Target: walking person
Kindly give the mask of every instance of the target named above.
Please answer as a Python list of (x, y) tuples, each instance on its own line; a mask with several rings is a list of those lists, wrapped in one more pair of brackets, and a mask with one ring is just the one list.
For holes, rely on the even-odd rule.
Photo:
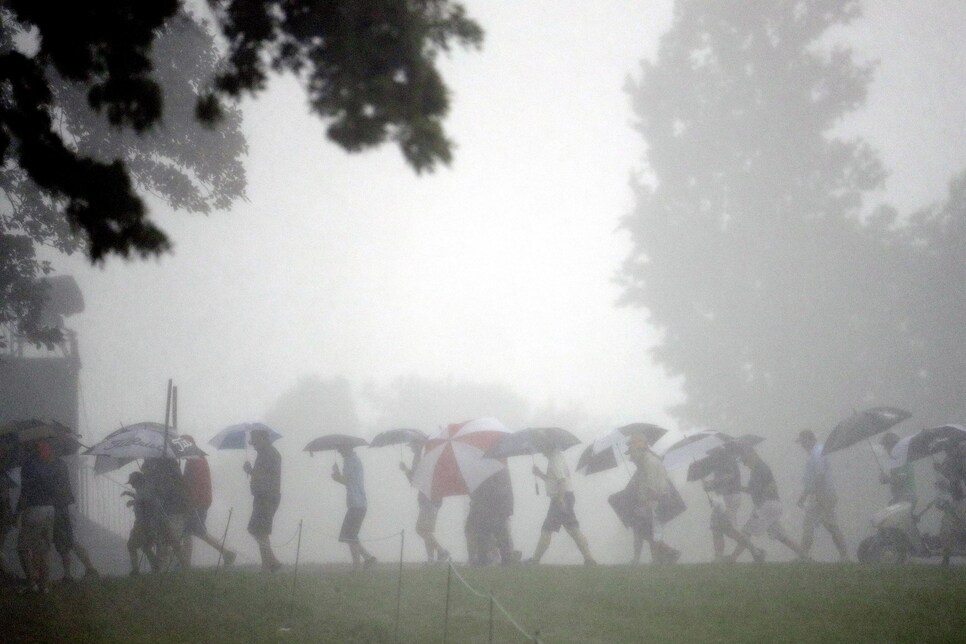
[(634, 438), (629, 444), (628, 455), (637, 468), (628, 485), (634, 506), (634, 514), (637, 520), (633, 527), (634, 535), (634, 564), (639, 563), (644, 541), (649, 543), (652, 562), (657, 565), (674, 564), (680, 557), (680, 551), (667, 545), (664, 541), (663, 526), (658, 509), (660, 501), (668, 493), (670, 486), (666, 470), (660, 458), (651, 450), (648, 442), (642, 438)]
[[(186, 526), (183, 539), (183, 547), (186, 559), (190, 566), (193, 550), (193, 537), (197, 537), (219, 552), (226, 566), (232, 565), (236, 558), (236, 554), (223, 546), (220, 542), (209, 534), (206, 528), (206, 520), (208, 511), (212, 502), (212, 488), (210, 470), (206, 457), (204, 455), (187, 459), (184, 468), (183, 477), (188, 499), (188, 512)], [(193, 440), (190, 436), (184, 436), (187, 438)]]
[(552, 539), (553, 534), (563, 527), (577, 546), (586, 565), (594, 565), (596, 562), (590, 551), (587, 540), (581, 530), (574, 511), (575, 499), (570, 471), (561, 449), (556, 446), (548, 446), (542, 453), (547, 459), (547, 471), (541, 471), (535, 464), (532, 470), (534, 474), (545, 482), (546, 492), (550, 502), (546, 518), (542, 526), (540, 538), (530, 562), (537, 565), (548, 548)]
[(189, 564), (182, 546), (182, 539), (185, 529), (188, 511), (188, 499), (181, 471), (176, 459), (163, 457), (145, 458), (142, 468), (145, 478), (145, 482), (158, 504), (157, 535), (156, 551), (161, 569), (168, 569), (171, 553), (175, 555), (181, 569), (187, 569)]
[[(442, 499), (432, 499), (420, 490), (417, 497), (418, 513), (415, 529), (417, 534), (423, 539), (427, 557), (427, 563), (444, 562), (450, 560), (450, 553), (439, 542), (435, 536), (435, 529), (439, 510), (442, 504)], [(404, 462), (399, 463), (400, 468), (412, 484), (413, 477), (420, 460), (422, 451), (422, 445), (418, 443), (411, 443), (410, 446), (413, 452), (412, 466), (407, 466)]]
[[(915, 471), (913, 462), (907, 462), (899, 467), (891, 468), (880, 474), (880, 483), (884, 484), (889, 486), (890, 496), (889, 505), (901, 502), (909, 502), (914, 510), (917, 500), (915, 486)], [(899, 441), (899, 436), (893, 432), (887, 432), (880, 438), (880, 444), (891, 459), (892, 450)]]
[(770, 538), (781, 543), (796, 553), (800, 560), (806, 560), (808, 556), (806, 551), (787, 534), (782, 524), (783, 508), (772, 471), (751, 446), (743, 444), (740, 448), (739, 457), (743, 465), (749, 469), (748, 485), (741, 490), (750, 494), (753, 506), (753, 512), (742, 529), (741, 538), (736, 538), (737, 544), (734, 552), (727, 559), (735, 562), (745, 549), (751, 552), (754, 560), (759, 562), (764, 560), (764, 551), (754, 546), (749, 537), (767, 534)]
[(134, 513), (134, 522), (126, 545), (129, 555), (131, 568), (130, 573), (132, 577), (140, 574), (140, 558), (142, 553), (148, 560), (152, 572), (157, 572), (160, 568), (156, 550), (158, 539), (160, 516), (160, 505), (154, 493), (147, 484), (144, 474), (138, 470), (129, 474), (128, 483), (134, 491), (125, 491), (121, 493), (121, 497), (128, 496), (132, 498), (125, 504), (132, 508)]
[(801, 548), (806, 555), (810, 553), (814, 538), (815, 528), (820, 525), (824, 526), (832, 538), (842, 563), (849, 560), (844, 536), (836, 521), (835, 509), (837, 502), (837, 498), (827, 457), (822, 454), (824, 444), (818, 442), (813, 432), (807, 429), (801, 431), (796, 441), (808, 455), (806, 461), (803, 478), (803, 490), (797, 505), (805, 510)]
[[(710, 477), (702, 482), (704, 490), (708, 493), (711, 506), (710, 528), (712, 535), (715, 562), (729, 561), (730, 557), (726, 556), (726, 536), (739, 544), (747, 540), (746, 536), (738, 530), (738, 513), (741, 503), (741, 473), (739, 468), (738, 457), (733, 449), (722, 449), (714, 455)], [(750, 549), (757, 559), (764, 554), (751, 547)]]
[(87, 550), (75, 537), (69, 506), (76, 502), (71, 487), (69, 467), (62, 457), (55, 457), (52, 462), (53, 482), (52, 499), (55, 510), (52, 537), (53, 545), (61, 560), (63, 571), (63, 581), (69, 583), (73, 581), (71, 570), (71, 554), (75, 554), (84, 567), (84, 578), (98, 578), (99, 574), (91, 561)]
[(520, 552), (514, 549), (509, 522), (514, 510), (514, 500), (511, 481), (508, 468), (504, 467), (480, 483), (470, 496), (470, 505), (465, 526), (469, 558), (471, 565), (484, 566), (495, 560), (495, 552), (499, 554), (501, 564), (505, 566), (520, 563)]
[(255, 539), (258, 545), (261, 559), (262, 570), (268, 572), (276, 572), (283, 566), (275, 556), (269, 540), (272, 530), (274, 517), (280, 504), (281, 457), (278, 451), (272, 446), (269, 432), (262, 430), (252, 430), (248, 440), (256, 452), (255, 465), (245, 462), (243, 469), (250, 477), (250, 489), (253, 496), (253, 510), (248, 526), (248, 531)]
[(339, 454), (343, 457), (343, 467), (341, 473), (337, 464), (333, 464), (332, 473), (332, 479), (345, 486), (347, 509), (339, 536), (339, 541), (348, 545), (353, 564), (353, 569), (357, 570), (362, 565), (363, 569), (368, 569), (378, 560), (366, 550), (359, 540), (359, 532), (367, 511), (367, 501), (364, 484), (364, 474), (362, 462), (352, 447), (345, 446), (338, 449)]
[(20, 520), (17, 544), (17, 552), (31, 591), (41, 593), (49, 593), (49, 552), (52, 541), (55, 510), (53, 492), (55, 485), (52, 448), (47, 441), (42, 440), (27, 448), (25, 461), (21, 468), (20, 494), (15, 514)]

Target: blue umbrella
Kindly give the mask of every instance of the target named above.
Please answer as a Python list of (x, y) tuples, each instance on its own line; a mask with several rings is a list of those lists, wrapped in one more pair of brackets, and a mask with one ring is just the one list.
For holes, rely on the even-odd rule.
[(252, 431), (264, 431), (268, 433), (269, 437), (269, 442), (273, 442), (283, 436), (263, 423), (242, 423), (227, 427), (214, 436), (208, 443), (217, 449), (246, 449), (250, 435)]

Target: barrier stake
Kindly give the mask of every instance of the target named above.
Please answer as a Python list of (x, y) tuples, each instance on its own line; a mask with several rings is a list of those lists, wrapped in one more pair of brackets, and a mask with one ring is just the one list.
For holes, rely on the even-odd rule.
[(494, 611), (494, 599), (492, 589), (489, 593), (489, 633), (488, 640), (489, 644), (492, 644), (493, 640)]
[(221, 547), (219, 551), (218, 559), (216, 565), (216, 570), (220, 567), (227, 537), (227, 535), (231, 520), (233, 511), (233, 507), (229, 509), (229, 514), (227, 519), (225, 528), (221, 542)]
[(443, 635), (442, 642), (445, 644), (447, 640), (448, 617), (450, 598), (450, 589), (452, 573), (452, 565), (450, 562), (447, 567), (447, 574), (446, 593), (444, 613)]
[(396, 615), (394, 635), (394, 641), (399, 642), (399, 627), (401, 612), (402, 579), (403, 571), (404, 546), (405, 540), (405, 530), (400, 531), (400, 547), (399, 568), (397, 590), (396, 611)]

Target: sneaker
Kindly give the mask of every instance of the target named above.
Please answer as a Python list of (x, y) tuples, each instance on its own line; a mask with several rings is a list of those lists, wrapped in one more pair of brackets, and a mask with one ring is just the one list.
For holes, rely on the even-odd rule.
[(224, 565), (227, 567), (233, 565), (236, 559), (237, 555), (234, 551), (226, 551), (223, 556)]
[(72, 576), (68, 575), (64, 575), (60, 580), (62, 584), (67, 585), (72, 585), (76, 583), (76, 581)]
[(279, 571), (282, 567), (282, 563), (278, 561), (273, 561), (269, 566), (268, 571), (271, 573), (275, 573)]
[(592, 558), (588, 558), (584, 560), (584, 565), (587, 566), (597, 566), (598, 562), (594, 559)]
[(100, 572), (93, 568), (85, 570), (84, 579), (96, 580), (100, 578)]
[(761, 548), (756, 548), (752, 550), (752, 557), (754, 562), (760, 563), (765, 561), (765, 551)]
[(363, 564), (363, 570), (367, 570), (377, 563), (377, 557), (371, 556), (366, 558)]
[(663, 558), (663, 563), (667, 565), (672, 565), (676, 564), (679, 559), (681, 555), (681, 551), (668, 547), (666, 553)]
[(442, 562), (447, 562), (451, 560), (451, 556), (448, 550), (443, 550), (438, 553), (437, 557), (437, 561)]

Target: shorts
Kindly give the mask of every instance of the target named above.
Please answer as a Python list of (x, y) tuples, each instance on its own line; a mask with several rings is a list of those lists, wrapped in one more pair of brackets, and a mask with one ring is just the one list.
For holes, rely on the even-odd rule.
[(821, 524), (827, 524), (834, 525), (836, 521), (835, 507), (837, 502), (837, 497), (833, 495), (823, 495), (812, 495), (805, 510), (803, 522), (806, 528), (814, 528)]
[(280, 503), (280, 495), (276, 494), (260, 495), (253, 496), (253, 511), (247, 528), (249, 533), (257, 537), (270, 535), (272, 532), (273, 520)]
[(573, 492), (565, 492), (562, 504), (552, 499), (547, 514), (542, 526), (542, 532), (558, 532), (561, 527), (572, 528), (578, 528), (579, 524), (574, 511), (575, 498)]
[(22, 515), (17, 545), (20, 550), (30, 550), (37, 554), (46, 555), (50, 548), (53, 536), (53, 528), (55, 511), (53, 506), (47, 505), (43, 506), (33, 506), (25, 508)]
[(430, 534), (434, 532), (436, 527), (438, 512), (439, 508), (432, 505), (420, 504), (418, 516), (416, 522), (415, 528), (418, 533)]
[(710, 524), (711, 531), (716, 531), (725, 530), (729, 527), (737, 527), (738, 523), (737, 518), (741, 500), (740, 494), (726, 494), (714, 499), (713, 503)]
[(339, 535), (339, 541), (345, 543), (358, 543), (359, 539), (358, 535), (367, 512), (367, 507), (354, 507), (347, 510)]
[(65, 555), (69, 553), (73, 547), (74, 543), (72, 520), (67, 508), (55, 509), (52, 532), (52, 540), (54, 548), (61, 556)]
[(129, 538), (127, 544), (128, 550), (135, 550), (149, 547), (156, 543), (156, 529), (149, 522), (136, 520), (130, 531)]
[(785, 538), (785, 532), (781, 522), (783, 514), (783, 507), (780, 501), (770, 500), (755, 508), (743, 528), (743, 532), (751, 536), (760, 536), (767, 533), (770, 538), (776, 540)]
[(187, 516), (184, 532), (185, 536), (194, 536), (203, 537), (207, 535), (206, 523), (206, 519), (208, 508), (194, 508)]

